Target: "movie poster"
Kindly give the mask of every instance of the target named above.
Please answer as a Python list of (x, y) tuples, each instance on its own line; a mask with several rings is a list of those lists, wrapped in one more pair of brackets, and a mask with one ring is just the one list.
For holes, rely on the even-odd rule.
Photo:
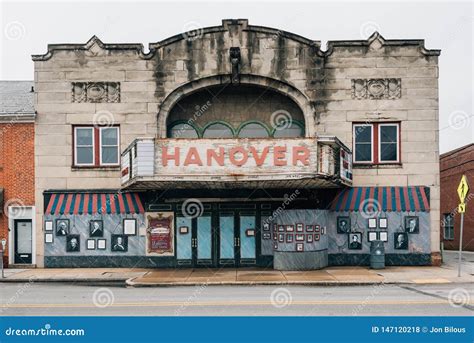
[(157, 213), (146, 213), (146, 220), (147, 226), (146, 233), (146, 256), (174, 256), (174, 216), (173, 212), (159, 212)]

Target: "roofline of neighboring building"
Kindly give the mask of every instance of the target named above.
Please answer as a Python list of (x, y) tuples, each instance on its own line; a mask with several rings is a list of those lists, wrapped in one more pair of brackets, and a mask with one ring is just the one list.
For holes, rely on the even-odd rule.
[(426, 49), (424, 39), (401, 39), (389, 40), (384, 38), (378, 32), (374, 32), (367, 40), (350, 40), (328, 41), (326, 51), (322, 51), (320, 41), (312, 40), (293, 33), (263, 26), (258, 26), (248, 25), (248, 19), (223, 19), (222, 25), (203, 28), (199, 28), (170, 37), (158, 42), (149, 44), (149, 52), (145, 54), (143, 44), (139, 43), (103, 43), (95, 34), (86, 44), (73, 44), (69, 43), (61, 44), (48, 44), (47, 51), (45, 54), (32, 55), (32, 61), (46, 61), (52, 57), (55, 51), (88, 50), (93, 46), (96, 45), (105, 50), (122, 50), (135, 51), (140, 58), (145, 59), (150, 59), (154, 56), (156, 51), (168, 45), (181, 40), (191, 39), (197, 39), (207, 34), (217, 32), (221, 32), (229, 30), (229, 26), (242, 26), (242, 30), (260, 33), (272, 34), (280, 37), (284, 37), (315, 48), (315, 53), (320, 56), (330, 56), (335, 48), (342, 47), (363, 47), (367, 48), (373, 41), (378, 40), (382, 46), (400, 47), (405, 46), (414, 46), (419, 48), (420, 54), (427, 56), (439, 56), (441, 51), (437, 49)]
[(474, 145), (474, 143), (469, 143), (469, 144), (462, 146), (453, 150), (447, 152), (440, 155), (440, 160), (450, 156), (456, 153), (466, 149)]

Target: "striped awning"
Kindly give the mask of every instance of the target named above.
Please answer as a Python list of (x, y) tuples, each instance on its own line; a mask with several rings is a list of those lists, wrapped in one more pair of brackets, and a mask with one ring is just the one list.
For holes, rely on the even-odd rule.
[(126, 214), (133, 214), (144, 213), (144, 207), (137, 193), (115, 193), (52, 193), (45, 214), (59, 215), (68, 214), (113, 214), (117, 213)]
[(360, 187), (348, 188), (341, 191), (333, 201), (331, 205), (331, 210), (338, 211), (395, 211), (399, 212), (404, 211), (429, 211), (429, 187), (419, 186), (414, 186), (410, 187)]

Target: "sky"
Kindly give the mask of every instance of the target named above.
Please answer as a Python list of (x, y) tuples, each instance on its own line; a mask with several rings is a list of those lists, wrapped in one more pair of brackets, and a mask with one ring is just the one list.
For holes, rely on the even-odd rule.
[(46, 53), (47, 43), (84, 43), (94, 34), (106, 43), (143, 43), (147, 49), (149, 42), (157, 42), (181, 32), (203, 27), (220, 25), (223, 18), (247, 18), (251, 25), (266, 26), (295, 33), (310, 39), (321, 41), (323, 48), (328, 40), (366, 39), (376, 29), (387, 39), (425, 39), (425, 46), (429, 49), (442, 49), (439, 63), (440, 153), (474, 142), (473, 87), (474, 73), (473, 33), (474, 15), (472, 1), (458, 2), (449, 1), (397, 2), (379, 1), (375, 2), (269, 1), (182, 1), (165, 2), (161, 1), (54, 1), (0, 1), (0, 24), (2, 36), (0, 40), (0, 80), (33, 80), (33, 65), (30, 55)]

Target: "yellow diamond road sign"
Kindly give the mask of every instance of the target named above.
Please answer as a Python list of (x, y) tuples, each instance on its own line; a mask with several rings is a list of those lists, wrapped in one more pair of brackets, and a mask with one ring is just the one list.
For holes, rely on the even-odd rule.
[(461, 203), (460, 205), (459, 203), (458, 209), (458, 213), (465, 213), (466, 204), (465, 203)]
[(457, 190), (459, 197), (461, 203), (464, 203), (465, 201), (466, 196), (469, 190), (469, 185), (468, 187), (467, 179), (465, 175), (463, 175), (460, 183), (457, 189)]

